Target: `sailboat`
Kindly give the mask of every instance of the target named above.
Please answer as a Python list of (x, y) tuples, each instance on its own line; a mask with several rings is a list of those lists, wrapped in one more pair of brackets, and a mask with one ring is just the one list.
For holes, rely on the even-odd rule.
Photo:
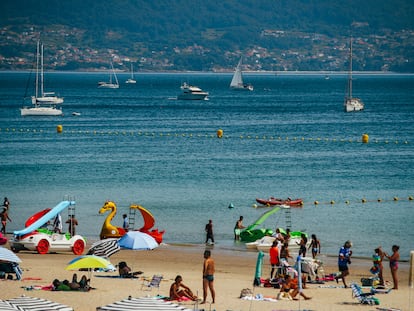
[(253, 91), (253, 86), (250, 84), (245, 84), (243, 81), (241, 66), (242, 64), (242, 59), (241, 57), (236, 68), (230, 84), (230, 88), (236, 90), (246, 90)]
[(352, 36), (350, 40), (349, 66), (348, 83), (348, 87), (347, 94), (345, 97), (344, 106), (345, 112), (349, 112), (360, 111), (364, 109), (364, 105), (361, 99), (360, 98), (352, 97)]
[(43, 59), (43, 45), (39, 40), (37, 44), (36, 61), (36, 67), (35, 90), (35, 95), (31, 97), (31, 102), (33, 106), (29, 107), (26, 106), (20, 109), (22, 116), (59, 116), (63, 114), (62, 109), (57, 107), (58, 104), (62, 104), (64, 100), (60, 97), (56, 96), (54, 92), (44, 92), (44, 82)]
[(119, 84), (113, 65), (112, 61), (110, 64), (111, 66), (111, 71), (109, 75), (109, 82), (98, 82), (98, 88), (104, 88), (117, 89), (119, 88)]
[(131, 84), (136, 84), (136, 80), (134, 78), (133, 66), (131, 62), (131, 77), (124, 83)]

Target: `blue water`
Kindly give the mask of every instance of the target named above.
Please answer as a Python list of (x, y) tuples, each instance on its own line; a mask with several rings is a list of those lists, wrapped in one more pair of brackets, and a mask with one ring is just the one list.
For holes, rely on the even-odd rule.
[[(255, 86), (255, 92), (239, 92), (228, 90), (231, 74), (136, 74), (137, 85), (125, 85), (128, 74), (119, 75), (121, 86), (119, 90), (97, 89), (97, 82), (108, 78), (104, 73), (50, 73), (46, 75), (46, 89), (55, 91), (64, 97), (64, 117), (20, 117), (20, 109), (29, 74), (1, 72), (0, 77), (0, 166), (1, 178), (0, 197), (6, 196), (12, 201), (8, 231), (21, 230), (27, 217), (42, 209), (53, 206), (69, 196), (77, 201), (76, 216), (80, 223), (76, 232), (97, 240), (106, 215), (98, 215), (98, 211), (106, 200), (113, 200), (118, 206), (118, 213), (112, 223), (119, 226), (131, 202), (148, 208), (156, 216), (156, 227), (166, 230), (164, 241), (168, 243), (204, 243), (204, 224), (213, 219), (217, 247), (244, 249), (242, 244), (233, 242), (233, 225), (242, 214), (245, 226), (255, 221), (266, 209), (252, 208), (256, 197), (299, 197), (305, 200), (304, 208), (291, 209), (292, 229), (316, 234), (321, 241), (323, 252), (334, 255), (347, 239), (353, 240), (355, 256), (370, 256), (375, 248), (381, 244), (390, 253), (392, 244), (399, 244), (402, 258), (407, 259), (414, 248), (414, 202), (407, 199), (414, 194), (414, 75), (355, 75), (354, 94), (364, 100), (367, 109), (360, 113), (344, 113), (342, 105), (346, 83), (346, 75), (332, 75), (328, 81), (324, 75), (294, 75), (250, 74), (244, 78)], [(210, 101), (192, 102), (174, 100), (183, 81), (197, 85), (210, 93)], [(278, 212), (265, 222), (264, 227), (286, 226), (286, 213)], [(369, 134), (369, 144), (361, 144), (363, 133)], [(215, 136), (219, 128), (225, 133), (221, 140)], [(56, 133), (57, 125), (63, 125), (63, 134)], [(137, 217), (136, 228), (143, 222)], [(71, 116), (75, 110), (80, 116)], [(234, 209), (227, 208), (232, 202)]]

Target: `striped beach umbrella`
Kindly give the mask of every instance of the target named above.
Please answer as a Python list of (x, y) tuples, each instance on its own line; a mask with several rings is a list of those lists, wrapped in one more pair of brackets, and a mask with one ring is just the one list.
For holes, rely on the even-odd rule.
[(14, 311), (18, 310), (18, 309), (14, 307), (7, 302), (2, 300), (0, 300), (0, 311)]
[(12, 262), (19, 263), (21, 262), (21, 259), (15, 254), (10, 250), (6, 248), (2, 247), (0, 247), (0, 261)]
[(111, 311), (142, 310), (150, 311), (153, 310), (170, 311), (174, 310), (187, 311), (194, 310), (192, 309), (188, 309), (184, 307), (174, 303), (155, 298), (130, 298), (118, 301), (108, 305), (96, 308), (97, 311), (107, 311), (111, 310)]
[(35, 310), (48, 310), (53, 311), (51, 310), (68, 311), (73, 311), (74, 309), (66, 305), (65, 305), (44, 299), (40, 298), (22, 296), (17, 298), (7, 300), (5, 301), (17, 309), (14, 310), (26, 311)]
[(106, 239), (100, 240), (92, 244), (90, 248), (87, 253), (89, 255), (94, 255), (102, 257), (109, 257), (120, 250), (121, 249), (118, 242), (119, 238), (110, 238)]

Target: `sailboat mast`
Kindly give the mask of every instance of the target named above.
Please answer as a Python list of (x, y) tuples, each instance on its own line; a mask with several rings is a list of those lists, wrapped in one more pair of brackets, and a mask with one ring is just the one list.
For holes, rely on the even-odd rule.
[(39, 82), (39, 69), (40, 51), (40, 42), (39, 39), (37, 43), (36, 58), (36, 70), (35, 93), (35, 98), (38, 98)]
[(43, 62), (43, 45), (42, 43), (40, 47), (41, 49), (41, 61), (40, 59), (41, 63), (41, 82), (40, 80), (41, 88), (41, 96), (44, 97), (44, 79)]
[(352, 37), (351, 35), (350, 44), (350, 51), (349, 56), (350, 54), (349, 65), (349, 88), (348, 86), (349, 92), (348, 97), (351, 98), (352, 98), (352, 71), (353, 65), (352, 58)]

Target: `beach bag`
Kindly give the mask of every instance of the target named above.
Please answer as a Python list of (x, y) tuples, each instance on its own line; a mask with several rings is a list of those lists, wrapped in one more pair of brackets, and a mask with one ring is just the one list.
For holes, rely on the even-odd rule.
[(372, 286), (373, 284), (373, 279), (371, 278), (361, 278), (361, 282), (362, 286)]

